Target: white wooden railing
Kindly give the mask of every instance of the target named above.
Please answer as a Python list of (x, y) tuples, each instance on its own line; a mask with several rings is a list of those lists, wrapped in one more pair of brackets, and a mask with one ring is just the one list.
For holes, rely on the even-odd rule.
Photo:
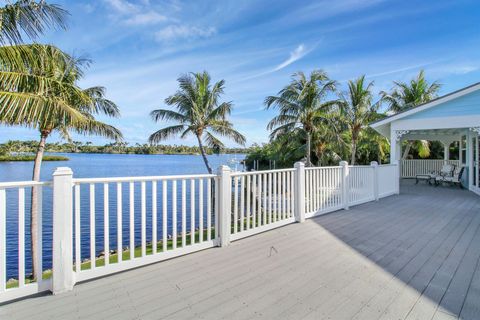
[(231, 174), (233, 187), (232, 216), (232, 229), (230, 238), (232, 241), (277, 227), (294, 222), (294, 173), (295, 169), (289, 169), (285, 170), (274, 170), (254, 172), (237, 173)]
[[(377, 199), (399, 192), (398, 166), (394, 165), (349, 166), (343, 161), (340, 166), (305, 168), (303, 163), (297, 163), (294, 169), (275, 170), (239, 173), (222, 166), (216, 175), (195, 175), (105, 178), (73, 178), (73, 172), (68, 168), (56, 168), (52, 182), (22, 182), (0, 183), (0, 303), (46, 290), (58, 293), (71, 290), (76, 282), (90, 279), (216, 246), (227, 246), (230, 242), (291, 223), (302, 222), (307, 218)], [(52, 269), (45, 280), (41, 269), (36, 271), (36, 281), (28, 284), (25, 278), (25, 248), (28, 237), (25, 228), (26, 188), (38, 187), (40, 203), (42, 198), (42, 189), (49, 186), (50, 195), (46, 202), (51, 201), (51, 222), (53, 226), (53, 243), (44, 246), (52, 258)], [(18, 246), (18, 280), (16, 285), (6, 285), (6, 258), (9, 248), (5, 244), (8, 238), (6, 222), (16, 218)], [(39, 210), (39, 230), (38, 247), (42, 248), (42, 210)], [(39, 265), (45, 263), (40, 250)]]
[(459, 160), (442, 160), (420, 159), (405, 159), (401, 161), (401, 178), (414, 178), (420, 174), (425, 174), (433, 172), (437, 172), (441, 170), (444, 164), (452, 164), (456, 166), (460, 165)]

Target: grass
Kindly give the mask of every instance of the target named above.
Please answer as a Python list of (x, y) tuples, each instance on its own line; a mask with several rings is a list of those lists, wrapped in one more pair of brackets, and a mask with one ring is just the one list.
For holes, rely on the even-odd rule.
[[(0, 162), (21, 161), (34, 161), (35, 157), (34, 155), (1, 155), (0, 158)], [(69, 160), (69, 158), (64, 156), (50, 155), (46, 155), (43, 157), (43, 161), (65, 161)]]
[[(7, 282), (6, 287), (7, 289), (16, 288), (19, 286), (18, 279), (11, 279)], [(95, 266), (100, 267), (105, 266), (105, 257), (99, 257), (95, 259)], [(110, 254), (109, 259), (110, 264), (118, 263), (118, 253), (113, 253), (115, 254)], [(89, 260), (81, 263), (81, 270), (87, 270), (91, 269), (91, 261)], [(122, 260), (125, 261), (130, 260), (130, 250), (129, 249), (122, 251)], [(42, 279), (46, 280), (52, 278), (52, 270), (45, 270), (42, 275)], [(153, 247), (152, 243), (148, 243), (146, 247), (146, 255), (153, 255)], [(134, 257), (136, 258), (141, 257), (141, 246), (136, 246), (134, 249)], [(157, 253), (163, 252), (163, 241), (157, 241)], [(177, 236), (176, 244), (178, 249), (182, 247), (182, 238)], [(167, 240), (167, 252), (173, 248), (173, 240)], [(198, 230), (195, 233), (195, 243), (199, 243), (200, 234)], [(187, 234), (186, 241), (186, 245), (191, 245), (191, 238), (190, 234)], [(32, 278), (26, 278), (25, 283), (27, 284), (35, 282)], [(207, 230), (203, 230), (203, 236), (204, 242), (207, 238)], [(215, 237), (215, 232), (213, 227), (211, 232), (212, 232), (211, 238), (214, 239)], [(75, 264), (74, 267), (75, 270)]]

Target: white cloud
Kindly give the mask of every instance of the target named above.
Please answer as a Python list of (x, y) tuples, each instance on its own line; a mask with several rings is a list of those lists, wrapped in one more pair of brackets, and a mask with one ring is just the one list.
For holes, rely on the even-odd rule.
[(304, 44), (300, 44), (295, 50), (290, 53), (290, 57), (286, 60), (277, 66), (272, 70), (270, 71), (273, 72), (278, 71), (299, 60), (309, 53), (312, 50), (307, 50)]
[(169, 19), (165, 16), (152, 9), (148, 0), (141, 5), (134, 4), (126, 0), (103, 0), (117, 13), (114, 16), (115, 19), (123, 19), (125, 24), (130, 25), (148, 25), (160, 23), (168, 20)]
[(128, 14), (133, 12), (137, 12), (139, 8), (135, 5), (125, 0), (105, 0), (106, 3), (110, 5), (113, 9), (120, 13), (124, 14)]
[(166, 19), (168, 18), (154, 11), (150, 11), (150, 12), (141, 13), (133, 15), (125, 21), (126, 24), (131, 25), (141, 25), (154, 24), (168, 20)]
[(177, 25), (170, 25), (156, 32), (155, 36), (158, 41), (164, 41), (173, 40), (177, 38), (205, 38), (210, 37), (217, 32), (215, 28), (211, 27), (205, 28), (201, 28), (193, 26)]

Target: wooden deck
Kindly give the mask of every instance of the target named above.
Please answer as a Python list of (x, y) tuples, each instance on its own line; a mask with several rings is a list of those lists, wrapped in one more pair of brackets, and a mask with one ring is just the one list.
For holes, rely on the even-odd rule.
[(179, 258), (77, 285), (73, 292), (57, 296), (45, 295), (0, 306), (0, 319), (249, 319), (480, 319), (480, 197), (466, 191), (446, 187), (414, 186), (409, 183), (402, 186), (402, 194), (309, 220), (302, 224), (294, 224), (235, 242), (229, 248), (214, 248)]

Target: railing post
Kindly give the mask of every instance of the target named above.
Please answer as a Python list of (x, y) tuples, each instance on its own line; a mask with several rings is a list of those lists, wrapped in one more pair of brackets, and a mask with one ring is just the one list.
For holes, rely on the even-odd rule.
[(220, 241), (219, 246), (224, 247), (228, 246), (230, 244), (231, 224), (231, 193), (232, 189), (231, 176), (231, 169), (227, 166), (224, 165), (219, 167), (218, 171), (219, 181), (218, 191), (219, 199), (218, 203), (219, 205), (218, 215), (219, 221), (219, 239)]
[(74, 282), (73, 263), (73, 220), (72, 207), (73, 173), (71, 169), (67, 167), (58, 167), (53, 174), (53, 264), (52, 266), (53, 274), (52, 278), (53, 286), (52, 290), (53, 294), (59, 294), (73, 289)]
[(373, 161), (369, 164), (372, 166), (373, 170), (373, 183), (374, 197), (377, 202), (379, 199), (379, 184), (378, 179), (379, 181), (378, 168), (378, 162), (374, 161)]
[(396, 171), (395, 177), (396, 181), (395, 179), (396, 190), (395, 193), (398, 194), (400, 193), (400, 181), (401, 175), (400, 170), (401, 170), (400, 166), (400, 162), (397, 160), (392, 162), (396, 167), (395, 173)]
[(340, 165), (342, 168), (342, 192), (343, 206), (345, 210), (349, 210), (349, 185), (348, 181), (349, 169), (348, 162), (344, 161), (340, 161)]
[(305, 221), (305, 164), (302, 162), (295, 162), (294, 166), (296, 170), (295, 173), (295, 187), (294, 200), (295, 206), (294, 210), (295, 218), (296, 222), (300, 222), (301, 223)]

